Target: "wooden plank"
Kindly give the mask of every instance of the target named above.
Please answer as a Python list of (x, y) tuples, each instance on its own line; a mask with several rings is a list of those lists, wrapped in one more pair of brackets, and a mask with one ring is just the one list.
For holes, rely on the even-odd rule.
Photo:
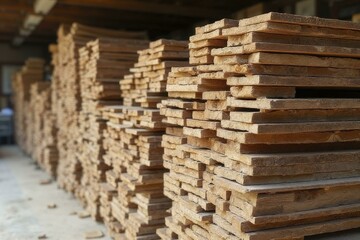
[(286, 133), (293, 133), (316, 132), (334, 131), (347, 130), (355, 130), (360, 128), (360, 121), (353, 121), (331, 122), (316, 122), (290, 123), (256, 124), (251, 124), (234, 121), (228, 120), (222, 120), (220, 125), (224, 128), (227, 128), (239, 130), (247, 131), (251, 133), (262, 133), (266, 134), (273, 133), (277, 133), (281, 134)]
[(314, 181), (295, 183), (291, 183), (271, 184), (263, 185), (243, 186), (240, 184), (221, 178), (215, 176), (214, 179), (215, 183), (217, 183), (221, 186), (230, 190), (233, 190), (237, 192), (244, 193), (269, 193), (282, 192), (293, 191), (294, 189), (299, 190), (305, 190), (322, 188), (326, 188), (348, 186), (359, 185), (359, 177), (355, 177), (340, 179), (334, 179), (326, 180)]
[(262, 32), (250, 32), (245, 34), (236, 36), (229, 36), (227, 44), (229, 46), (235, 46), (246, 45), (252, 43), (278, 43), (289, 44), (310, 45), (329, 46), (333, 46), (353, 48), (358, 48), (359, 46), (358, 41), (349, 39), (326, 38), (322, 37), (313, 37), (292, 35), (278, 34)]
[(359, 59), (347, 58), (323, 57), (323, 58), (315, 56), (303, 55), (280, 54), (266, 53), (260, 52), (258, 53), (254, 53), (249, 56), (249, 63), (256, 64), (267, 64), (280, 65), (301, 66), (305, 66), (326, 67), (343, 68), (347, 68), (360, 69), (360, 63)]
[(239, 46), (222, 48), (218, 49), (213, 49), (210, 53), (214, 56), (222, 56), (244, 54), (248, 54), (258, 52), (266, 52), (283, 53), (304, 54), (324, 56), (352, 57), (354, 58), (359, 57), (359, 53), (360, 53), (358, 48), (341, 47), (333, 46), (309, 45), (291, 44), (275, 43), (263, 42), (259, 43), (258, 42), (254, 43), (250, 43), (245, 45)]
[(245, 64), (236, 64), (234, 65), (224, 66), (224, 71), (229, 74), (231, 73), (242, 74), (247, 76), (256, 75), (271, 75), (288, 76), (317, 77), (328, 77), (351, 78), (356, 78), (360, 73), (359, 69), (345, 68), (334, 68), (314, 67), (308, 66), (272, 65)]
[(353, 108), (360, 108), (360, 99), (268, 99), (246, 100), (240, 100), (229, 97), (227, 101), (228, 102), (228, 106), (240, 108), (268, 109), (269, 110), (294, 109), (292, 110), (301, 109), (332, 109), (336, 108), (340, 109)]
[(230, 90), (232, 96), (236, 98), (246, 99), (267, 98), (294, 98), (296, 93), (295, 88), (289, 87), (270, 87), (248, 86), (242, 86), (240, 87), (231, 87)]
[(291, 76), (279, 76), (273, 75), (275, 76), (265, 75), (252, 75), (254, 76), (240, 77), (229, 77), (227, 80), (227, 84), (231, 86), (282, 86), (287, 87), (291, 86), (296, 87), (330, 87), (353, 88), (360, 88), (360, 82), (355, 78), (342, 78), (320, 77), (313, 77)]
[(237, 26), (239, 23), (239, 21), (238, 20), (228, 19), (224, 18), (213, 23), (209, 24), (199, 27), (195, 28), (195, 32), (196, 34), (200, 34), (209, 32), (213, 31), (217, 29), (221, 29), (226, 28)]
[(221, 128), (217, 128), (217, 136), (226, 139), (234, 141), (241, 143), (254, 144), (274, 144), (307, 143), (320, 143), (331, 142), (354, 141), (358, 141), (360, 137), (359, 135), (359, 131), (355, 130), (351, 131), (327, 132), (320, 132), (314, 131), (314, 133), (302, 131), (298, 131), (294, 130), (295, 134), (291, 133), (287, 133), (275, 132), (275, 130), (273, 134), (255, 134), (247, 132), (230, 130)]
[(273, 22), (282, 22), (298, 24), (305, 25), (311, 25), (328, 27), (332, 28), (349, 29), (360, 30), (360, 26), (358, 24), (347, 21), (338, 20), (332, 19), (321, 18), (310, 16), (304, 16), (282, 13), (271, 12), (269, 13), (250, 18), (240, 20), (239, 25), (240, 27), (243, 26), (255, 24), (257, 23), (270, 21)]
[(249, 234), (253, 236), (246, 239), (253, 240), (259, 240), (264, 237), (268, 237), (270, 236), (274, 237), (278, 237), (276, 236), (282, 237), (286, 235), (290, 237), (295, 236), (299, 234), (307, 236), (315, 235), (330, 232), (335, 232), (359, 227), (359, 218), (350, 218), (346, 219), (335, 220), (327, 222), (322, 222), (322, 223), (303, 226), (293, 227), (294, 228), (288, 227), (290, 228), (280, 229), (278, 232), (274, 231), (264, 231), (258, 234)]
[(216, 135), (216, 131), (208, 129), (193, 128), (187, 127), (183, 127), (184, 135), (191, 136), (199, 138), (203, 138), (214, 137)]
[(326, 109), (324, 110), (285, 110), (262, 112), (252, 112), (236, 111), (230, 112), (230, 120), (238, 121), (248, 123), (272, 123), (303, 122), (316, 121), (320, 122), (347, 121), (351, 121), (358, 120), (358, 116), (360, 110), (356, 109)]
[(306, 36), (321, 37), (332, 38), (347, 39), (358, 40), (360, 36), (359, 31), (352, 30), (346, 29), (335, 29), (327, 27), (311, 26), (290, 24), (286, 23), (274, 22), (265, 22), (256, 24), (240, 27), (229, 28), (222, 31), (222, 36), (237, 36), (245, 34), (251, 32), (264, 32), (269, 33), (289, 35)]

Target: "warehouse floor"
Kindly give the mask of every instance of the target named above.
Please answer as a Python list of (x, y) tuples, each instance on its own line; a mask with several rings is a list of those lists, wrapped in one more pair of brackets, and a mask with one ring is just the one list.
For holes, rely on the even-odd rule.
[[(36, 167), (36, 166), (29, 158), (24, 156), (17, 147), (0, 147), (0, 240), (24, 240), (37, 239), (45, 234), (48, 239), (75, 240), (84, 239), (85, 232), (99, 230), (105, 233), (105, 228), (102, 224), (98, 224), (90, 218), (80, 218), (74, 213), (83, 211), (81, 205), (69, 194), (58, 188), (55, 182), (41, 186), (40, 181), (48, 180), (48, 175)], [(56, 208), (48, 208), (48, 205), (57, 204)], [(100, 239), (111, 239), (104, 237)]]
[[(45, 236), (49, 239), (73, 240), (84, 239), (85, 232), (99, 230), (105, 233), (106, 231), (104, 226), (95, 222), (90, 218), (79, 218), (76, 213), (81, 213), (83, 210), (80, 204), (73, 197), (57, 187), (55, 182), (48, 184), (40, 184), (41, 181), (48, 179), (48, 175), (42, 171), (27, 157), (15, 146), (0, 147), (0, 240), (18, 240), (41, 239), (41, 236)], [(311, 240), (360, 240), (360, 229), (349, 231), (345, 231), (341, 233), (305, 238)], [(48, 205), (56, 204), (57, 208), (48, 208)], [(106, 236), (100, 239), (111, 239)]]

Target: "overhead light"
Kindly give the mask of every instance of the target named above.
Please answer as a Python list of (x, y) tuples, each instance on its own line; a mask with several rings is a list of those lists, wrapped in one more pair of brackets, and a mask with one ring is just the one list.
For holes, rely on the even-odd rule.
[(28, 14), (25, 19), (24, 22), (23, 27), (26, 29), (35, 29), (38, 24), (42, 21), (43, 17), (39, 15), (32, 14)]
[(31, 35), (32, 31), (36, 29), (37, 27), (42, 21), (45, 15), (49, 13), (54, 6), (56, 5), (57, 1), (58, 0), (35, 0), (33, 7), (34, 7), (34, 14), (28, 14), (25, 18), (23, 24), (23, 25), (19, 30), (19, 36), (16, 36), (13, 40), (13, 45), (15, 46), (19, 46), (26, 40), (24, 39), (30, 35)]
[(18, 36), (14, 38), (12, 44), (15, 46), (19, 46), (23, 43), (25, 39), (22, 37)]
[(20, 36), (29, 36), (31, 34), (32, 30), (33, 29), (28, 29), (20, 28), (19, 32)]
[(48, 14), (55, 5), (57, 2), (57, 0), (36, 0), (34, 3), (34, 9), (35, 13), (39, 14), (43, 14), (44, 15)]

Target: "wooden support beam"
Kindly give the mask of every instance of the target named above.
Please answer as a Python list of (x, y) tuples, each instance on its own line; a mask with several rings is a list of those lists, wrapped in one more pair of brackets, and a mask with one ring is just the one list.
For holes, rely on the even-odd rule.
[(177, 27), (185, 26), (189, 25), (192, 21), (192, 19), (182, 17), (166, 16), (160, 16), (147, 13), (132, 13), (124, 11), (113, 9), (104, 9), (88, 8), (85, 12), (83, 8), (63, 4), (59, 4), (52, 10), (51, 14), (47, 15), (45, 21), (46, 21), (48, 17), (61, 17), (65, 21), (70, 18), (75, 19), (86, 19), (95, 20), (103, 24), (103, 26), (122, 23), (127, 25), (134, 26), (139, 25), (138, 28), (145, 28), (149, 29), (153, 26), (157, 29), (167, 29)]
[(233, 11), (232, 10), (226, 11), (220, 9), (212, 8), (197, 7), (193, 6), (187, 6), (172, 4), (162, 4), (149, 1), (127, 0), (109, 0), (105, 1), (101, 0), (59, 0), (60, 5), (61, 4), (75, 5), (77, 6), (92, 7), (114, 9), (130, 11), (137, 12), (145, 12), (149, 13), (158, 14), (180, 16), (198, 18), (223, 18)]
[[(162, 30), (168, 30), (168, 31), (172, 29), (174, 25), (161, 25), (154, 23), (148, 23), (140, 21), (135, 23), (130, 21), (126, 19), (114, 19), (114, 21), (109, 21), (109, 18), (104, 21), (104, 18), (93, 18), (83, 17), (69, 16), (65, 18), (60, 16), (47, 16), (44, 22), (39, 25), (39, 29), (42, 29), (44, 25), (52, 25), (52, 28), (56, 29), (61, 23), (65, 23), (70, 24), (76, 22), (87, 25), (94, 26), (103, 27), (112, 29), (139, 30), (147, 29)], [(106, 24), (103, 23), (106, 22)]]
[(11, 3), (5, 3), (1, 2), (0, 5), (0, 12), (1, 14), (5, 12), (5, 13), (10, 11), (11, 12), (28, 12), (33, 13), (33, 9), (32, 5), (23, 3), (23, 2), (12, 1)]

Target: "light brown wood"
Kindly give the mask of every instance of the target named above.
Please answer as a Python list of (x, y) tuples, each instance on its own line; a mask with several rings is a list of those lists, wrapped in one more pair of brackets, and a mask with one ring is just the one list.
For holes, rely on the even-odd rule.
[(279, 54), (268, 53), (258, 52), (260, 53), (254, 53), (249, 56), (249, 63), (256, 64), (263, 64), (284, 65), (299, 66), (326, 67), (343, 68), (347, 68), (360, 69), (360, 60), (353, 58), (343, 58), (331, 57), (321, 58), (316, 56), (304, 55)]
[[(360, 75), (358, 59), (359, 43), (359, 26), (348, 22), (272, 13), (257, 17), (241, 20), (238, 26), (231, 26), (232, 22), (224, 20), (197, 29), (196, 34), (190, 38), (190, 62), (193, 68), (173, 68), (166, 88), (172, 99), (163, 100), (159, 106), (165, 122), (171, 125), (162, 142), (164, 149), (164, 167), (169, 170), (164, 185), (164, 194), (172, 200), (171, 216), (167, 217), (165, 223), (167, 227), (157, 231), (161, 239), (192, 239), (303, 239), (308, 236), (358, 227), (359, 198), (350, 192), (358, 192), (360, 171), (359, 158), (359, 106), (358, 79)], [(220, 81), (226, 81), (226, 85), (221, 85)], [(226, 46), (220, 44), (226, 40)]]
[[(58, 155), (56, 134), (57, 132), (55, 115), (52, 109), (54, 99), (51, 98), (53, 94), (50, 81), (44, 81), (44, 61), (41, 59), (28, 59), (22, 69), (13, 80), (13, 88), (15, 95), (15, 120), (16, 140), (20, 147), (36, 161), (39, 166), (49, 173), (54, 178), (57, 173)], [(53, 59), (57, 54), (57, 46), (53, 44), (52, 49)]]
[[(163, 39), (149, 43), (145, 49), (138, 51), (138, 61), (130, 69), (130, 73), (121, 78), (119, 92), (123, 99), (123, 106), (110, 106), (102, 109), (102, 116), (107, 120), (104, 141), (105, 154), (104, 158), (112, 169), (106, 176), (107, 183), (116, 189), (114, 197), (109, 201), (111, 212), (113, 217), (111, 221), (119, 223), (121, 227), (118, 232), (128, 239), (157, 239), (156, 230), (164, 226), (164, 218), (169, 215), (166, 210), (172, 205), (169, 199), (164, 196), (163, 191), (164, 182), (163, 177), (164, 171), (162, 155), (164, 151), (161, 142), (162, 136), (165, 132), (166, 124), (161, 121), (165, 118), (159, 114), (161, 110), (157, 108), (157, 104), (167, 99), (165, 88), (169, 72), (172, 67), (188, 66), (187, 60), (188, 56), (187, 42)], [(164, 114), (176, 118), (189, 115), (187, 111), (167, 110)], [(183, 142), (182, 137), (169, 138), (169, 145)]]
[(245, 26), (255, 24), (261, 22), (282, 22), (298, 24), (303, 25), (311, 25), (322, 26), (332, 28), (337, 28), (342, 29), (340, 28), (349, 29), (360, 30), (360, 26), (358, 24), (347, 21), (341, 21), (341, 20), (321, 18), (310, 16), (304, 16), (288, 14), (284, 13), (271, 12), (269, 13), (250, 18), (244, 19), (239, 22), (239, 26)]
[[(55, 156), (59, 157), (58, 180), (60, 186), (73, 193), (86, 207), (90, 216), (103, 221), (114, 239), (230, 239), (278, 239), (286, 240), (303, 239), (308, 236), (360, 227), (360, 164), (359, 159), (360, 138), (359, 51), (360, 27), (354, 23), (333, 20), (273, 13), (239, 21), (226, 19), (197, 28), (190, 42), (160, 39), (148, 44), (142, 32), (111, 31), (74, 24), (69, 28), (62, 26), (58, 32), (58, 51), (53, 47), (54, 76), (50, 92), (44, 83), (27, 84), (40, 81), (44, 63), (38, 60), (29, 60), (14, 82), (20, 94), (16, 96), (16, 109), (30, 109), (31, 113), (25, 117), (24, 111), (17, 114), (16, 125), (25, 132), (16, 135), (25, 149), (33, 150), (34, 146), (30, 141), (46, 139), (46, 144), (31, 152), (34, 158), (44, 157), (39, 164), (55, 166)], [(39, 115), (56, 116), (56, 125)], [(51, 144), (56, 144), (59, 156), (52, 152)], [(31, 88), (30, 94), (25, 91), (25, 86)]]

